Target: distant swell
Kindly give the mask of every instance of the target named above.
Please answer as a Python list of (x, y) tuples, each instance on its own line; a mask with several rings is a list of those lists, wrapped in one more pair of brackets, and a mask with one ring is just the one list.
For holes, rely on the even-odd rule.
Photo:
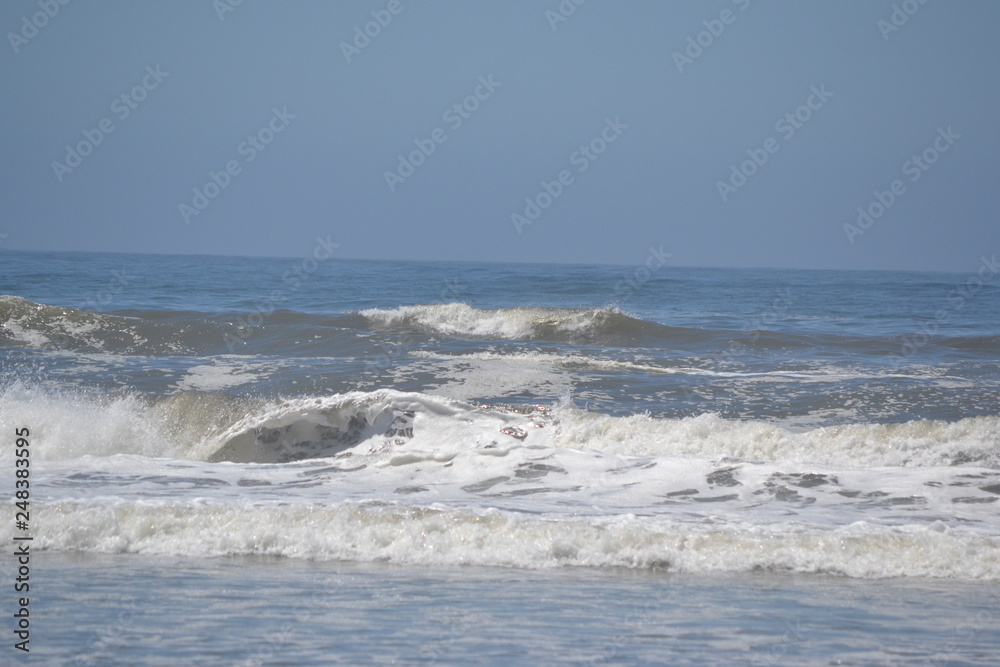
[(522, 307), (494, 309), (477, 309), (463, 303), (405, 306), (393, 309), (369, 309), (358, 313), (374, 324), (388, 327), (409, 328), (452, 336), (517, 340), (522, 339), (568, 340), (588, 335), (621, 335), (638, 334), (646, 329), (661, 326), (633, 318), (614, 308), (598, 308), (594, 309)]
[(102, 350), (107, 342), (108, 333), (118, 331), (120, 337), (132, 338), (127, 342), (134, 342), (126, 323), (120, 319), (87, 311), (33, 303), (19, 297), (0, 295), (0, 344), (6, 345), (58, 349), (82, 349)]
[(166, 313), (159, 311), (119, 314), (110, 314), (35, 303), (15, 296), (0, 296), (0, 346), (33, 348), (69, 352), (154, 355), (181, 354), (221, 353), (226, 351), (226, 334), (235, 337), (236, 327), (232, 322), (217, 322), (203, 313)]
[[(475, 340), (530, 341), (627, 347), (644, 346), (731, 352), (734, 345), (761, 349), (784, 350), (809, 347), (880, 356), (903, 354), (907, 331), (896, 337), (882, 338), (760, 330), (711, 329), (679, 327), (640, 319), (613, 307), (597, 308), (526, 307), (482, 309), (463, 303), (401, 306), (322, 315), (283, 310), (223, 314), (134, 310), (105, 313), (35, 303), (16, 296), (0, 295), (0, 346), (62, 351), (141, 355), (286, 354), (306, 350), (323, 354), (351, 352), (352, 356), (379, 356), (383, 348), (368, 349), (354, 332), (400, 334), (412, 333)], [(1000, 351), (998, 336), (933, 338), (930, 344), (966, 352), (990, 353)]]

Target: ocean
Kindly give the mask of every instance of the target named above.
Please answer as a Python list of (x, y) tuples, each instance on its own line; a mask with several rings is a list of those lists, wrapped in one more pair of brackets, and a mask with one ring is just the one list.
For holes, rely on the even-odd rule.
[[(994, 254), (970, 258), (968, 273), (676, 268), (657, 247), (637, 266), (339, 260), (329, 239), (317, 238), (315, 249), (297, 259), (2, 251), (0, 262), (0, 457), (10, 512), (0, 531), (10, 554), (1, 562), (6, 660), (28, 655), (39, 664), (348, 665), (513, 664), (996, 665), (1000, 660), (1000, 284)], [(15, 592), (18, 549), (30, 549), (30, 592)]]

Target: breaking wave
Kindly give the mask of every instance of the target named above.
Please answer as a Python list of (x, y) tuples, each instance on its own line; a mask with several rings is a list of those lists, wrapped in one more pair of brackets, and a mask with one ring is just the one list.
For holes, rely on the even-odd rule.
[[(902, 338), (894, 339), (753, 330), (685, 328), (644, 320), (628, 314), (615, 307), (595, 308), (524, 307), (481, 309), (462, 303), (402, 306), (388, 309), (379, 308), (322, 315), (283, 310), (263, 312), (214, 314), (197, 312), (125, 311), (105, 313), (35, 303), (16, 296), (0, 295), (0, 346), (79, 352), (101, 352), (117, 354), (288, 354), (290, 345), (307, 344), (309, 350), (327, 353), (349, 349), (360, 355), (373, 352), (359, 347), (357, 334), (412, 332), (477, 340), (532, 341), (628, 347), (640, 345), (701, 350), (730, 350), (734, 344), (761, 349), (784, 350), (815, 347), (882, 356), (902, 354)], [(955, 338), (934, 338), (933, 345), (965, 352), (996, 352), (997, 336)]]
[[(613, 518), (552, 520), (496, 510), (475, 511), (421, 507), (380, 506), (350, 503), (332, 507), (293, 506), (241, 507), (214, 504), (125, 502), (111, 506), (61, 501), (45, 505), (46, 519), (34, 541), (37, 548), (189, 556), (263, 555), (320, 560), (386, 561), (391, 563), (545, 568), (565, 566), (638, 568), (697, 573), (763, 570), (785, 572), (836, 574), (858, 578), (905, 577), (1000, 579), (1000, 539), (953, 531), (943, 525), (886, 527), (860, 522), (829, 531), (750, 526), (700, 525), (657, 522), (631, 515)], [(5, 540), (12, 536), (8, 521), (0, 530)]]
[(386, 327), (407, 328), (452, 336), (517, 340), (521, 339), (562, 340), (576, 340), (587, 335), (624, 336), (635, 336), (652, 330), (669, 328), (632, 317), (615, 308), (554, 308), (526, 307), (491, 309), (477, 309), (463, 303), (404, 306), (392, 309), (370, 309), (358, 313), (374, 324)]
[(889, 424), (850, 424), (795, 430), (763, 420), (727, 419), (710, 413), (685, 418), (658, 418), (642, 414), (617, 416), (586, 411), (566, 402), (548, 406), (477, 405), (432, 395), (386, 389), (279, 401), (233, 397), (220, 392), (187, 391), (156, 399), (134, 394), (63, 390), (53, 391), (13, 383), (4, 390), (0, 407), (0, 424), (33, 423), (38, 425), (37, 453), (49, 459), (122, 454), (250, 463), (279, 463), (332, 456), (359, 446), (372, 450), (414, 449), (450, 451), (488, 447), (529, 446), (597, 451), (616, 455), (669, 457), (728, 457), (772, 463), (794, 462), (846, 467), (916, 467), (972, 464), (1000, 469), (1000, 416), (969, 417), (956, 421), (919, 420)]
[[(836, 573), (854, 577), (915, 576), (1000, 579), (1000, 539), (994, 533), (1000, 501), (1000, 416), (978, 417), (949, 422), (923, 420), (887, 425), (859, 424), (795, 431), (768, 422), (725, 419), (709, 414), (681, 419), (603, 415), (564, 402), (551, 405), (479, 405), (426, 394), (385, 389), (279, 401), (230, 397), (220, 392), (184, 391), (162, 398), (11, 385), (0, 396), (0, 429), (30, 425), (37, 508), (35, 544), (47, 549), (210, 556), (252, 554), (318, 559), (381, 560), (400, 563), (465, 564), (535, 568), (562, 566), (657, 568), (686, 572), (767, 570)], [(0, 540), (13, 529), (4, 523)]]

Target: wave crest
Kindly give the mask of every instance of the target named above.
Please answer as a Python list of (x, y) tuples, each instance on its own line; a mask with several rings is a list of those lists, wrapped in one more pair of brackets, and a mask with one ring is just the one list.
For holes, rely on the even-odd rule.
[[(618, 567), (692, 573), (764, 571), (835, 574), (858, 578), (911, 577), (1000, 580), (1000, 542), (995, 538), (951, 530), (939, 524), (885, 527), (861, 522), (826, 531), (788, 528), (662, 523), (630, 515), (613, 518), (566, 518), (556, 521), (513, 512), (390, 506), (346, 503), (330, 507), (292, 505), (239, 507), (201, 503), (122, 502), (111, 506), (66, 501), (47, 504), (34, 541), (40, 548), (111, 553), (176, 554), (204, 556), (259, 555), (326, 560), (382, 561), (407, 564), (492, 566), (525, 568), (582, 567)], [(0, 537), (12, 537), (13, 521), (0, 528)]]
[(410, 328), (432, 333), (480, 338), (564, 340), (574, 340), (584, 335), (636, 333), (653, 324), (632, 317), (615, 308), (560, 308), (526, 307), (491, 309), (478, 309), (463, 303), (403, 306), (392, 309), (368, 309), (357, 313), (375, 325), (394, 328)]
[(276, 401), (232, 397), (220, 392), (185, 391), (155, 400), (129, 393), (102, 394), (67, 390), (56, 392), (13, 384), (0, 393), (0, 425), (36, 424), (35, 452), (44, 460), (121, 454), (254, 463), (277, 463), (334, 456), (346, 451), (383, 457), (419, 455), (440, 459), (461, 451), (529, 447), (547, 450), (588, 450), (616, 456), (724, 458), (774, 463), (799, 462), (855, 469), (890, 466), (911, 468), (970, 465), (1000, 470), (1000, 416), (969, 417), (954, 422), (921, 420), (892, 424), (849, 424), (796, 431), (768, 421), (728, 419), (712, 414), (681, 418), (658, 418), (642, 414), (619, 416), (596, 413), (565, 404), (550, 406), (514, 405), (476, 405), (439, 396), (385, 389)]

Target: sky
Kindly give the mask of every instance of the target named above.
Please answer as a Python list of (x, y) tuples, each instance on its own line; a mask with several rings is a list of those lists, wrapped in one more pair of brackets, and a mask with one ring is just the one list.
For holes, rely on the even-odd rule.
[(655, 250), (676, 266), (971, 271), (1000, 250), (1000, 124), (996, 120), (1000, 97), (1000, 3), (993, 0), (698, 0), (509, 0), (483, 3), (464, 0), (237, 0), (131, 1), (7, 0), (0, 5), (0, 148), (0, 254), (5, 249), (302, 257), (324, 240), (344, 259), (640, 264)]

